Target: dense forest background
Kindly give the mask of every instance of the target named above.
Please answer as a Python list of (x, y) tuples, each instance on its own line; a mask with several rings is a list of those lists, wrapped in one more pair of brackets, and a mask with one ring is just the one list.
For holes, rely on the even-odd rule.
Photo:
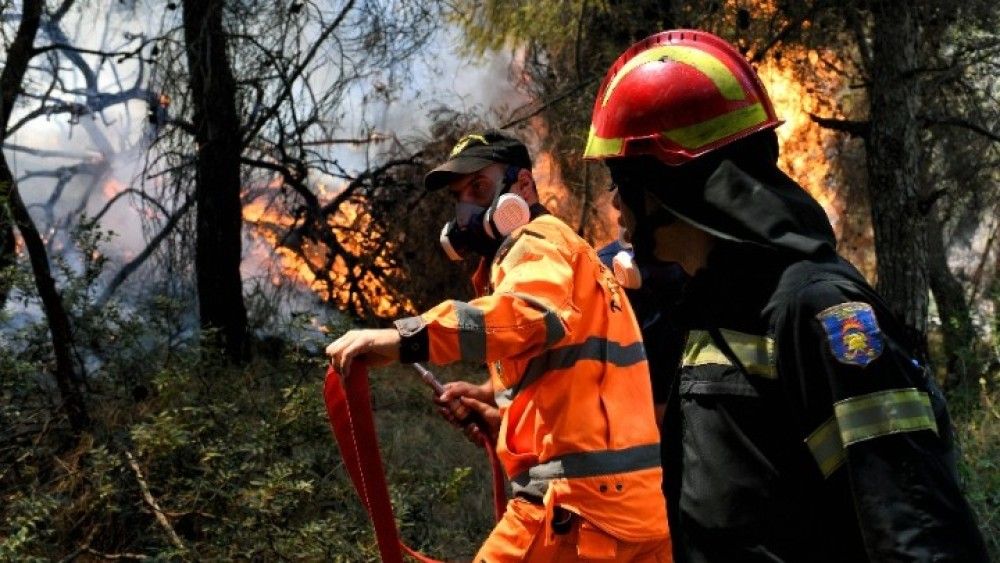
[[(604, 170), (580, 161), (596, 89), (608, 66), (631, 43), (663, 28), (694, 27), (715, 32), (739, 47), (757, 68), (785, 124), (778, 129), (782, 167), (822, 203), (836, 228), (841, 252), (867, 274), (923, 343), (948, 396), (961, 441), (963, 483), (995, 556), (1000, 558), (1000, 87), (1000, 7), (994, 1), (570, 0), (313, 0), (0, 0), (0, 553), (0, 560), (221, 559), (375, 560), (374, 539), (332, 443), (320, 397), (326, 342), (352, 325), (380, 325), (448, 297), (469, 297), (465, 269), (446, 260), (435, 242), (452, 206), (421, 189), (421, 178), (470, 127), (508, 127), (530, 142), (543, 202), (597, 246), (615, 238)], [(376, 415), (402, 533), (413, 544), (443, 557), (471, 554), (490, 528), (487, 470), (475, 449), (435, 415), (427, 394), (406, 368), (374, 373)], [(483, 378), (479, 365), (442, 368), (443, 378)]]

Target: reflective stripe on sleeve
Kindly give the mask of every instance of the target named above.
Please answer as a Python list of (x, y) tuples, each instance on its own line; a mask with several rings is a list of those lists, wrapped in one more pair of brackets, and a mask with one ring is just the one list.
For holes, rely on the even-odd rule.
[(660, 444), (647, 444), (619, 450), (605, 450), (565, 454), (539, 464), (511, 478), (512, 488), (515, 494), (522, 492), (537, 496), (543, 496), (550, 480), (562, 478), (579, 478), (632, 472), (660, 466)]
[(486, 346), (485, 315), (483, 311), (467, 303), (460, 301), (453, 301), (456, 314), (460, 354), (463, 361), (484, 361), (486, 356)]
[(841, 466), (846, 458), (836, 418), (832, 416), (805, 440), (816, 462), (825, 478), (829, 477), (835, 470)]
[(834, 404), (835, 415), (822, 424), (805, 441), (825, 478), (829, 476), (846, 460), (846, 447), (859, 442), (891, 434), (924, 430), (938, 431), (936, 422), (928, 394), (913, 388), (875, 392), (839, 401)]
[(875, 392), (839, 401), (833, 405), (840, 432), (840, 436), (845, 447), (855, 443), (890, 434), (923, 430), (931, 430), (937, 433), (937, 426), (928, 394), (913, 388)]
[(542, 312), (546, 328), (546, 339), (543, 348), (548, 349), (565, 337), (566, 333), (563, 323), (559, 316), (551, 309), (539, 300), (529, 295), (522, 293), (513, 292), (512, 295), (526, 302), (536, 309)]

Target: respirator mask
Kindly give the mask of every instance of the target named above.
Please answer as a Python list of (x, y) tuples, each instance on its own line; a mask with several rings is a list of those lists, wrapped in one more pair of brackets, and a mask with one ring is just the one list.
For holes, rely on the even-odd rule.
[(456, 218), (445, 223), (440, 234), (440, 244), (449, 258), (454, 261), (461, 261), (474, 254), (484, 257), (489, 257), (494, 255), (505, 238), (517, 228), (526, 224), (531, 220), (531, 210), (527, 202), (521, 197), (508, 191), (515, 182), (519, 169), (513, 166), (508, 166), (502, 179), (495, 190), (494, 197), (489, 208), (466, 202), (456, 203)]

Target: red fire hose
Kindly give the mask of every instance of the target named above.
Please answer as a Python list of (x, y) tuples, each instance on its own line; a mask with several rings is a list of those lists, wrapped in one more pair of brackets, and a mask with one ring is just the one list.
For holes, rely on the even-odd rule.
[[(410, 548), (403, 543), (396, 527), (388, 492), (384, 469), (378, 447), (371, 405), (367, 368), (361, 361), (354, 361), (346, 383), (331, 365), (328, 369), (325, 383), (324, 396), (328, 415), (332, 429), (353, 484), (373, 524), (382, 561), (388, 563), (403, 563), (403, 552), (418, 560), (427, 563), (441, 563)], [(482, 442), (490, 459), (492, 469), (495, 516), (498, 520), (502, 516), (506, 502), (503, 475), (491, 441), (484, 437)], [(420, 375), (426, 382), (429, 371), (423, 370)]]

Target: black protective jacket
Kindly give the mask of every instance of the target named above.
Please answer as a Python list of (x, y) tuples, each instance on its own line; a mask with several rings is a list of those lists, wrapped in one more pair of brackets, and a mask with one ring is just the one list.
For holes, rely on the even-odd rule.
[(684, 219), (721, 238), (705, 266), (686, 287), (676, 317), (689, 331), (681, 372), (665, 425), (665, 474), (682, 476), (676, 490), (668, 491), (676, 559), (681, 562), (788, 561), (935, 561), (986, 562), (985, 545), (957, 482), (952, 428), (941, 393), (907, 341), (905, 330), (858, 272), (835, 253), (832, 229), (819, 205), (780, 171), (751, 175), (725, 160), (700, 191), (671, 190), (662, 203)]

